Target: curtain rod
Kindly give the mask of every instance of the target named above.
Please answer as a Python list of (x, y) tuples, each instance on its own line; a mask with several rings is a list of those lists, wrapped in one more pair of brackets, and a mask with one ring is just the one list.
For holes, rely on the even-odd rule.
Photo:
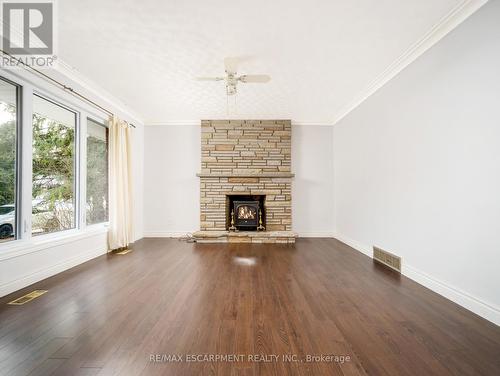
[[(18, 59), (13, 56), (0, 48), (0, 52), (14, 59), (23, 66), (26, 70), (30, 69), (44, 79), (50, 82), (59, 86), (63, 90), (68, 92), (74, 96), (79, 98), (83, 100), (106, 113), (111, 116), (114, 116), (114, 113), (78, 92), (72, 88), (60, 82), (46, 74), (35, 68), (29, 65), (24, 63), (21, 59)], [(137, 128), (134, 124), (126, 122), (130, 127)]]

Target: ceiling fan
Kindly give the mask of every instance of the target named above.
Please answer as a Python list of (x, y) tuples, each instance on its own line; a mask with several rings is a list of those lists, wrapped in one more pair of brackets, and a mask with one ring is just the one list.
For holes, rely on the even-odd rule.
[(238, 58), (224, 58), (225, 71), (226, 75), (217, 77), (197, 77), (196, 80), (201, 81), (225, 81), (226, 87), (226, 93), (228, 96), (237, 94), (237, 85), (239, 82), (246, 83), (266, 83), (270, 81), (271, 77), (268, 75), (237, 75), (237, 66)]

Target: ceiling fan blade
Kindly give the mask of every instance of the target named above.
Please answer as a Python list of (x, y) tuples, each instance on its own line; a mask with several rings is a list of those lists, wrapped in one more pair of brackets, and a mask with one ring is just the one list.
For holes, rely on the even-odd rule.
[(226, 73), (231, 74), (229, 73), (235, 74), (237, 71), (238, 62), (238, 58), (234, 57), (226, 57), (224, 60), (224, 64)]
[(225, 79), (222, 77), (196, 77), (195, 79), (198, 81), (221, 81)]
[(266, 83), (270, 81), (271, 77), (268, 75), (243, 75), (238, 78), (239, 81), (246, 83)]

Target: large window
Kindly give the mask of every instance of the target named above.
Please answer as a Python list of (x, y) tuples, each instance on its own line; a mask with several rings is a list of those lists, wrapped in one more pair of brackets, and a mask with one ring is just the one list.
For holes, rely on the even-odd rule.
[(16, 182), (17, 178), (16, 174), (17, 168), (17, 105), (18, 91), (16, 86), (10, 83), (0, 79), (0, 242), (4, 242), (15, 238), (16, 228), (17, 186)]
[(86, 224), (92, 224), (106, 222), (108, 219), (108, 128), (103, 125), (88, 118), (87, 125), (87, 172), (86, 195)]
[(109, 217), (108, 176), (108, 160), (109, 134), (105, 114), (86, 103), (56, 90), (39, 88), (11, 73), (5, 71), (0, 77), (0, 250), (17, 249), (19, 244), (37, 239), (34, 244), (47, 238), (65, 237), (77, 231), (60, 233), (67, 230), (83, 230), (91, 224), (94, 231), (103, 228)]
[(75, 142), (76, 124), (77, 118), (76, 113), (36, 95), (33, 98), (33, 138), (32, 213), (32, 235), (44, 234), (74, 228), (75, 224)]

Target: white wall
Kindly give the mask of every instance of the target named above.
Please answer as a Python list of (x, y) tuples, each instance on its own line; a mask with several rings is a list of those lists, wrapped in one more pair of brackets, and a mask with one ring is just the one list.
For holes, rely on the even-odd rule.
[(201, 159), (201, 139), (200, 125), (162, 125), (145, 127), (144, 150), (144, 233), (145, 237), (164, 236), (176, 236), (199, 230), (199, 212), (200, 203), (199, 178), (195, 175), (200, 171)]
[(367, 253), (376, 245), (403, 257), (403, 273), (490, 320), (500, 324), (500, 78), (500, 1), (491, 1), (334, 127), (335, 162), (334, 166), (335, 220), (337, 237)]
[(321, 237), (333, 237), (333, 197), (331, 193), (333, 189), (333, 127), (329, 126), (307, 125), (300, 125), (292, 124), (292, 170), (296, 175), (292, 183), (292, 202), (293, 228), (300, 236)]
[[(199, 230), (199, 180), (196, 176), (200, 169), (200, 124), (185, 125), (158, 125), (145, 127), (144, 210), (145, 236), (176, 236)], [(302, 236), (333, 236), (333, 198), (331, 194), (333, 187), (333, 172), (332, 127), (311, 125), (293, 125), (292, 136), (292, 171), (297, 174), (293, 182), (293, 229)]]
[(134, 241), (141, 239), (143, 237), (144, 229), (143, 206), (144, 208), (144, 125), (138, 123), (133, 125), (137, 127), (132, 130), (132, 158), (133, 192), (134, 232)]

